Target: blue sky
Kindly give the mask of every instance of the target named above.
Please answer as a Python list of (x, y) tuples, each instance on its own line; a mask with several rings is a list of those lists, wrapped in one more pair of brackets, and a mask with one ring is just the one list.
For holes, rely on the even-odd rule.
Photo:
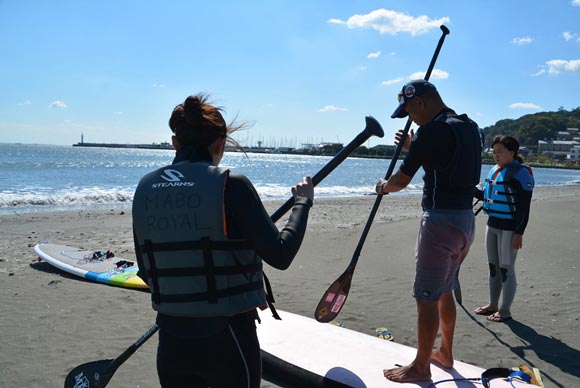
[(431, 79), (437, 86), (447, 105), (462, 113), (467, 113), (484, 128), (501, 119), (542, 111), (569, 110), (580, 106), (580, 0), (524, 1), (485, 0), (479, 1), (319, 1), (309, 0), (217, 1), (132, 1), (39, 1), (0, 0), (0, 142), (71, 144), (78, 142), (82, 132), (86, 142), (150, 143), (170, 140), (167, 122), (173, 107), (190, 94), (207, 92), (226, 109), (226, 120), (252, 121), (254, 126), (237, 137), (243, 144), (254, 145), (260, 139), (266, 144), (298, 146), (303, 142), (326, 141), (348, 143), (364, 128), (364, 118), (368, 113), (380, 121), (386, 133), (385, 139), (372, 139), (366, 145), (391, 144), (394, 132), (405, 125), (405, 120), (389, 118), (397, 104), (396, 95), (405, 81), (423, 76), (441, 33), (438, 25), (445, 24), (450, 30)]

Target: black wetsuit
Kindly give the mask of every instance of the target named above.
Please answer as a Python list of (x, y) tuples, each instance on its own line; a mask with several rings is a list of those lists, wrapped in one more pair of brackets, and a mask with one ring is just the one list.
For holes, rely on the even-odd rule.
[[(194, 388), (211, 386), (212, 388), (259, 387), (261, 378), (261, 359), (255, 324), (257, 312), (253, 310), (233, 317), (220, 317), (202, 318), (170, 316), (158, 313), (156, 322), (160, 325), (157, 365), (161, 386), (165, 388)], [(271, 220), (251, 182), (243, 175), (230, 172), (225, 188), (224, 197), (228, 237), (248, 240), (259, 256), (267, 263), (276, 269), (285, 269), (290, 265), (302, 242), (306, 228), (308, 215), (312, 202), (306, 198), (297, 198), (293, 207), (289, 220), (280, 232)], [(211, 160), (209, 154), (182, 147), (173, 162)], [(140, 268), (144, 268), (138, 246), (135, 247)]]

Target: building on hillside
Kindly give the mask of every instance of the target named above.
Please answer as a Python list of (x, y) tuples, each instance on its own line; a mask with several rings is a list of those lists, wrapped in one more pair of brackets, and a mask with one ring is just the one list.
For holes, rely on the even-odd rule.
[(570, 152), (567, 156), (568, 161), (569, 160), (580, 161), (580, 145), (575, 145), (577, 146), (573, 146), (570, 150)]
[(567, 131), (565, 131), (569, 134), (570, 138), (569, 140), (575, 140), (580, 142), (580, 132), (579, 128), (567, 128)]
[(567, 141), (574, 140), (580, 140), (579, 129), (577, 128), (567, 128), (566, 131), (558, 131), (556, 134), (556, 139), (554, 140), (569, 140)]
[(543, 154), (552, 157), (565, 159), (563, 158), (568, 158), (568, 156), (573, 146), (580, 145), (580, 142), (575, 140), (546, 140), (538, 140), (538, 154)]

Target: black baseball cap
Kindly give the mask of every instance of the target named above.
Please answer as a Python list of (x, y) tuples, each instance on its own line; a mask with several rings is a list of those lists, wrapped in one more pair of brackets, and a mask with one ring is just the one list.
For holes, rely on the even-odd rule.
[(431, 91), (437, 91), (436, 87), (431, 83), (425, 80), (414, 80), (407, 83), (402, 87), (401, 91), (398, 95), (399, 106), (397, 108), (391, 116), (391, 118), (405, 118), (408, 114), (405, 108), (405, 103), (410, 100), (417, 96), (423, 95), (425, 93)]

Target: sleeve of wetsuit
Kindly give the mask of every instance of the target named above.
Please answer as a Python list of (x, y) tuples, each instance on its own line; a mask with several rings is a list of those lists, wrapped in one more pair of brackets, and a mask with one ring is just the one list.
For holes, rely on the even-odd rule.
[(307, 198), (298, 198), (292, 208), (289, 220), (280, 232), (267, 213), (254, 187), (246, 177), (240, 174), (230, 173), (225, 190), (225, 204), (228, 235), (232, 238), (244, 238), (248, 240), (262, 259), (275, 268), (283, 270), (289, 267), (300, 247), (306, 230), (308, 216), (312, 201)]
[(519, 200), (515, 215), (516, 227), (514, 231), (515, 234), (523, 235), (528, 223), (534, 182), (533, 176), (528, 173), (526, 169), (522, 168), (514, 182), (517, 187), (519, 196)]

